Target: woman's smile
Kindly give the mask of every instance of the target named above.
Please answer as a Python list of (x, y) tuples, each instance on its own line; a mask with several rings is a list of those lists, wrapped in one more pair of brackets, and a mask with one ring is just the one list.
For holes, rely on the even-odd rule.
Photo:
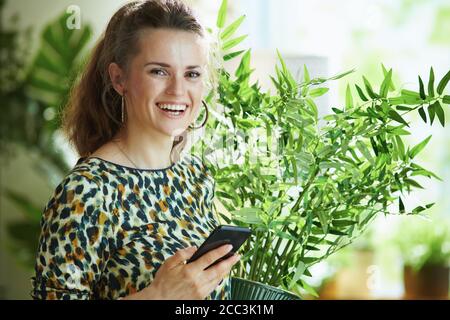
[(158, 102), (160, 103), (156, 103), (156, 105), (161, 114), (171, 119), (180, 119), (184, 117), (187, 113), (189, 108), (189, 105), (184, 103), (164, 102)]

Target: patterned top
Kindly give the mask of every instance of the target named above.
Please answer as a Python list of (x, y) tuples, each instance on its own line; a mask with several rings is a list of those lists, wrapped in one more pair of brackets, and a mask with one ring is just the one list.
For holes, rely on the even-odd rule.
[[(41, 225), (41, 230), (31, 294), (34, 299), (117, 299), (141, 290), (151, 283), (157, 270), (164, 261), (178, 250), (193, 245), (199, 246), (218, 224), (212, 212), (212, 202), (214, 195), (214, 180), (200, 159), (193, 156), (186, 156), (168, 168), (156, 170), (136, 169), (116, 164), (96, 157), (80, 158), (76, 165), (58, 186), (44, 210)], [(227, 276), (207, 299), (229, 299), (231, 292), (231, 279)]]

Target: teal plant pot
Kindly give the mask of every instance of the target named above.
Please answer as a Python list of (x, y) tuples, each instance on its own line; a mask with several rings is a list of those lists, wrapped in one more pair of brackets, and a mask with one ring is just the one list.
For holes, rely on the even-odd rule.
[(236, 277), (232, 277), (231, 282), (231, 299), (234, 300), (301, 300), (300, 297), (287, 291), (271, 286), (258, 282)]

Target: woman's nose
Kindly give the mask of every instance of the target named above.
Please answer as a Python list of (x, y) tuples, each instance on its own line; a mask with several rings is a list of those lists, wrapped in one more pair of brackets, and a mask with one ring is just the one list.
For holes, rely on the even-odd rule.
[(183, 79), (176, 76), (173, 76), (168, 84), (168, 87), (166, 91), (167, 94), (175, 95), (177, 96), (184, 95), (184, 90), (185, 90), (184, 86)]

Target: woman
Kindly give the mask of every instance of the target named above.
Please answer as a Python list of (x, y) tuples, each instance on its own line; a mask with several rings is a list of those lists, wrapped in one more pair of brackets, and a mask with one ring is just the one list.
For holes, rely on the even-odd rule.
[(81, 156), (76, 165), (56, 189), (44, 212), (41, 225), (42, 229), (33, 280), (32, 297), (38, 299), (230, 299), (230, 280), (227, 276), (239, 257), (235, 255), (211, 268), (204, 269), (232, 249), (228, 246), (223, 246), (208, 253), (192, 263), (185, 263), (210, 233), (218, 224), (211, 211), (214, 183), (207, 169), (199, 158), (187, 155), (181, 158), (179, 150), (185, 143), (187, 131), (199, 127), (194, 124), (201, 107), (205, 108), (207, 120), (207, 107), (202, 98), (205, 91), (208, 57), (208, 48), (203, 29), (186, 6), (177, 1), (153, 1), (129, 2), (115, 13), (95, 49), (78, 84), (74, 88), (64, 116), (64, 127), (70, 140)]

